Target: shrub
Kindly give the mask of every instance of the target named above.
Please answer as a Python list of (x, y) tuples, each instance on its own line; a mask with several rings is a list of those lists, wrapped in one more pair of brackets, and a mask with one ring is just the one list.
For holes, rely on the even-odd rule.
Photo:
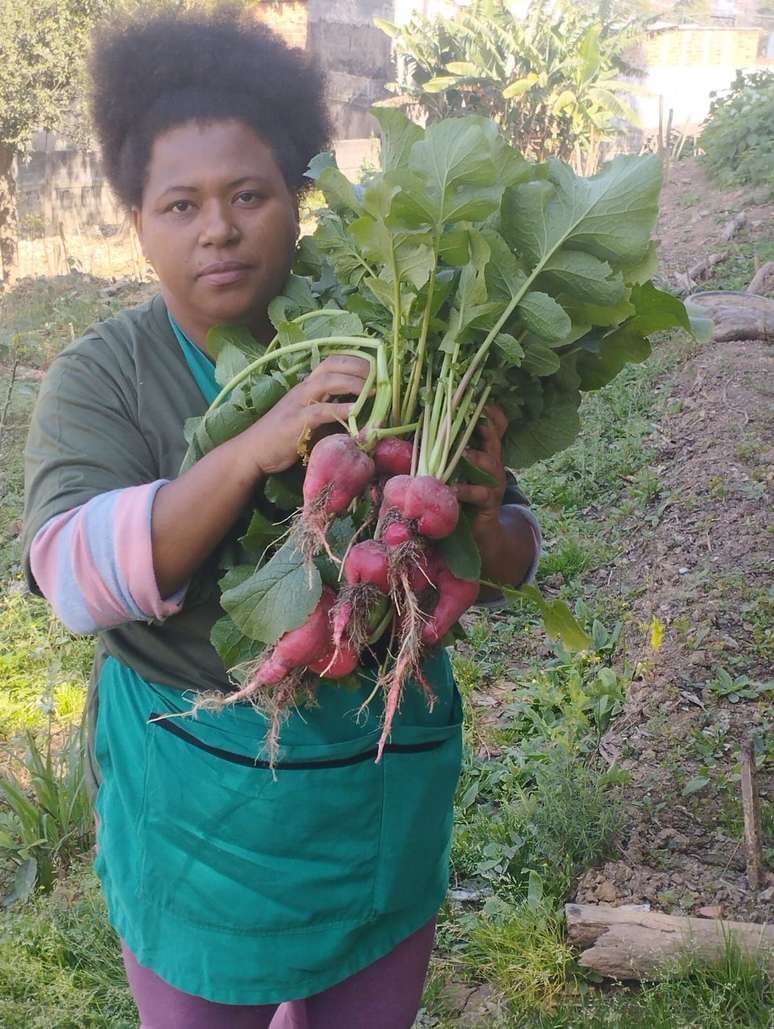
[(700, 138), (700, 144), (704, 151), (703, 160), (710, 175), (725, 185), (774, 185), (774, 74), (768, 71), (745, 73), (739, 71), (730, 89), (714, 98)]

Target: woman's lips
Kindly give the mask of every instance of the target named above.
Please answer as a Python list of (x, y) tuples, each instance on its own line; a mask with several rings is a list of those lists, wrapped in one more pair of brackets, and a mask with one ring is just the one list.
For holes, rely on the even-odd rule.
[(245, 280), (252, 267), (241, 262), (229, 261), (213, 263), (202, 269), (198, 274), (198, 278), (213, 286), (225, 286), (235, 284)]

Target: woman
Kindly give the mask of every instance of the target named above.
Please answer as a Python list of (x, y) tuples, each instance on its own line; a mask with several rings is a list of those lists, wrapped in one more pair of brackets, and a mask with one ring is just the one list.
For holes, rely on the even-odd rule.
[[(56, 358), (41, 389), (28, 444), (25, 544), (29, 580), (73, 631), (99, 634), (90, 701), (90, 755), (97, 793), (99, 871), (112, 924), (122, 938), (127, 973), (145, 1029), (281, 1027), (408, 1029), (418, 1008), (433, 939), (434, 919), (446, 891), (452, 800), (460, 764), (460, 704), (445, 652), (430, 654), (425, 667), (439, 700), (429, 713), (419, 690), (409, 690), (392, 735), (393, 749), (378, 766), (369, 758), (379, 734), (379, 704), (358, 724), (350, 715), (372, 688), (365, 670), (360, 694), (321, 685), (317, 707), (294, 714), (283, 727), (280, 775), (253, 763), (267, 724), (249, 704), (187, 723), (152, 716), (188, 710), (192, 691), (232, 688), (209, 636), (217, 617), (217, 551), (265, 477), (294, 465), (301, 435), (346, 417), (366, 378), (367, 365), (356, 357), (329, 357), (257, 423), (179, 476), (186, 418), (202, 414), (218, 389), (206, 345), (208, 329), (219, 324), (246, 324), (259, 339), (272, 336), (266, 308), (287, 280), (298, 232), (298, 198), (308, 161), (329, 138), (321, 77), (304, 56), (251, 22), (222, 15), (154, 18), (107, 29), (97, 38), (92, 63), (94, 118), (109, 181), (133, 218), (145, 255), (159, 276), (159, 296), (95, 327)], [(497, 487), (458, 486), (459, 499), (478, 507), (473, 529), (487, 568), (517, 584), (532, 572), (537, 530), (524, 507), (503, 502), (507, 484), (500, 454), (501, 415), (494, 410), (472, 459), (495, 476)], [(194, 573), (209, 589), (188, 587)]]

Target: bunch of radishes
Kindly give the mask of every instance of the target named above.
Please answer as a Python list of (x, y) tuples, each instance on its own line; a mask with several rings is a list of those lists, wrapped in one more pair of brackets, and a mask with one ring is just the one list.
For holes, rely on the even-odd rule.
[(384, 692), (384, 721), (377, 754), (380, 759), (388, 739), (404, 685), (411, 676), (424, 688), (431, 704), (434, 698), (422, 671), (422, 654), (440, 642), (478, 596), (479, 583), (456, 578), (433, 545), (455, 532), (460, 509), (453, 490), (434, 476), (411, 476), (413, 443), (392, 437), (379, 440), (369, 455), (358, 440), (344, 433), (325, 437), (311, 449), (303, 490), (304, 503), (293, 530), (297, 544), (309, 562), (328, 548), (327, 535), (332, 522), (365, 496), (370, 510), (361, 528), (373, 528), (373, 537), (352, 542), (340, 564), (338, 593), (326, 585), (312, 614), (304, 624), (284, 634), (254, 665), (239, 691), (222, 697), (217, 706), (248, 700), (273, 717), (269, 750), (276, 746), (278, 721), (300, 686), (310, 686), (309, 675), (336, 680), (350, 675), (366, 660), (370, 646), (389, 633), (388, 658), (382, 664), (380, 685)]

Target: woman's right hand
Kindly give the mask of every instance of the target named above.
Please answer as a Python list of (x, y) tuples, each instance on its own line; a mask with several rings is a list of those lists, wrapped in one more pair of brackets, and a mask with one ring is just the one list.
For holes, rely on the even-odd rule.
[(362, 358), (342, 355), (329, 357), (322, 361), (310, 375), (287, 393), (272, 409), (238, 437), (241, 453), (256, 479), (285, 470), (299, 460), (299, 446), (305, 437), (320, 427), (339, 421), (346, 421), (354, 402), (334, 402), (329, 398), (349, 396), (357, 397), (363, 389), (370, 370), (368, 361)]

